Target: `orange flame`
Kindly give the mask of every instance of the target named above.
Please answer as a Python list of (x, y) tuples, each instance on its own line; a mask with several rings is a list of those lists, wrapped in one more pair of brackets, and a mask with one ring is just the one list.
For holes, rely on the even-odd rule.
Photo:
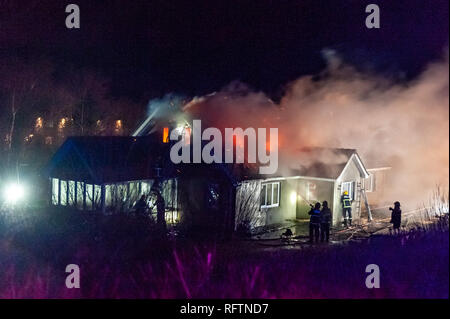
[(168, 127), (164, 127), (163, 130), (163, 143), (168, 143), (169, 141), (169, 129)]

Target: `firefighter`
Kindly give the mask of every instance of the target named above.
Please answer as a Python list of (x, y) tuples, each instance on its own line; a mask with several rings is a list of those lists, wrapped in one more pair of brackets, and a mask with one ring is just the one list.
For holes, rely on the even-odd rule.
[(321, 242), (324, 242), (324, 240), (329, 241), (331, 217), (332, 216), (331, 211), (328, 206), (328, 202), (324, 201), (322, 204), (322, 209), (320, 213), (320, 232)]
[(400, 202), (396, 201), (394, 204), (394, 208), (390, 207), (388, 209), (392, 211), (390, 223), (394, 224), (393, 225), (394, 233), (396, 232), (399, 233), (400, 231), (401, 219), (401, 215)]
[(341, 200), (343, 211), (344, 222), (344, 226), (347, 227), (352, 225), (352, 212), (351, 214), (352, 206), (352, 201), (349, 196), (348, 191), (344, 191), (343, 195), (341, 196)]
[(310, 220), (309, 231), (310, 243), (314, 242), (314, 239), (317, 243), (319, 241), (320, 223), (320, 207), (321, 207), (320, 203), (316, 203), (313, 207), (311, 204), (311, 209), (308, 214), (311, 215)]

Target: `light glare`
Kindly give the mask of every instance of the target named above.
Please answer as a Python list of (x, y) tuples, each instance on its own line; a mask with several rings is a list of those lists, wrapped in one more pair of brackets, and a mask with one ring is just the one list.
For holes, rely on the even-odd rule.
[(18, 201), (24, 198), (25, 192), (24, 188), (22, 185), (15, 183), (6, 186), (4, 192), (4, 198), (6, 202), (10, 204), (14, 204)]

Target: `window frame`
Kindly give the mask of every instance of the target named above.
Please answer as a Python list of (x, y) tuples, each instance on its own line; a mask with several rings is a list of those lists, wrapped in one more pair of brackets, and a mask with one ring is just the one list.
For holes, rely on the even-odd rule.
[[(268, 208), (279, 207), (280, 205), (280, 182), (268, 182), (266, 183), (262, 183), (261, 188), (261, 195), (259, 196), (263, 196), (262, 193), (264, 191), (264, 198), (265, 200), (263, 205), (261, 202), (263, 200), (260, 200), (260, 208)], [(271, 204), (267, 206), (267, 193), (268, 185), (271, 185)], [(276, 196), (277, 194), (276, 198), (278, 199), (277, 203), (274, 204), (274, 192), (275, 184), (277, 189)]]
[(365, 191), (368, 192), (375, 192), (376, 190), (376, 178), (375, 173), (373, 173), (369, 172), (369, 176), (365, 181)]
[(355, 185), (355, 181), (350, 181), (346, 182), (342, 182), (341, 187), (341, 195), (343, 194), (345, 190), (344, 185), (348, 184), (351, 186), (348, 189), (348, 194), (350, 198), (350, 200), (354, 200), (355, 191), (354, 187)]

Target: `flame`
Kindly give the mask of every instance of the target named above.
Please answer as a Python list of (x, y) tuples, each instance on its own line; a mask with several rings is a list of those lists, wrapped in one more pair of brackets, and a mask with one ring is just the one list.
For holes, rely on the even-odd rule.
[(164, 127), (163, 130), (163, 143), (168, 143), (169, 141), (169, 129), (168, 127)]

